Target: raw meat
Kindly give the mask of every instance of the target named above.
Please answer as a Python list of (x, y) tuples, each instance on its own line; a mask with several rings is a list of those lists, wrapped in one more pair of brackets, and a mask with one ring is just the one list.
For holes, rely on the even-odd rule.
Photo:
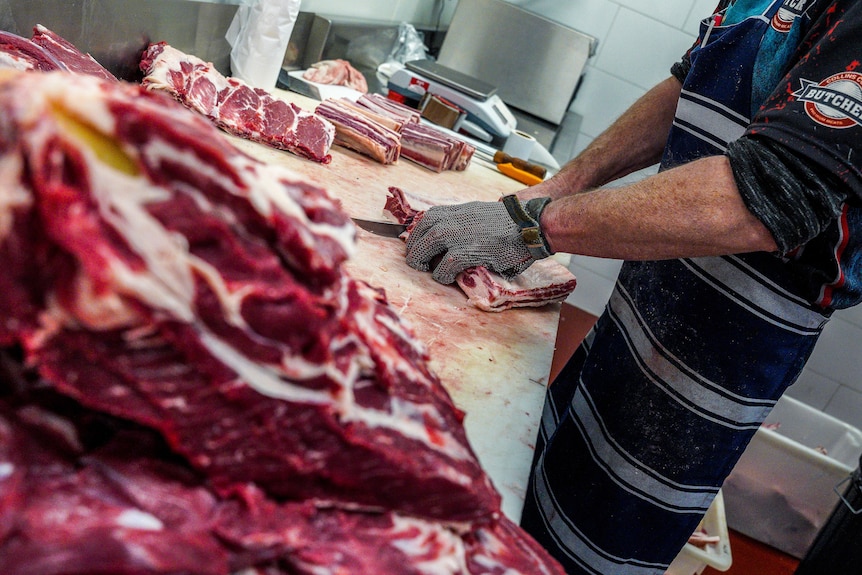
[(334, 143), (348, 148), (370, 157), (383, 164), (392, 164), (396, 162), (401, 152), (400, 136), (394, 128), (401, 128), (387, 118), (375, 115), (371, 117), (370, 113), (359, 108), (348, 99), (325, 99), (315, 110), (317, 114), (329, 120), (335, 126), (336, 132)]
[(485, 311), (502, 311), (516, 307), (540, 307), (545, 305), (564, 301), (576, 287), (576, 279), (567, 267), (551, 259), (543, 259), (535, 262), (526, 270), (513, 279), (508, 280), (480, 266), (467, 269), (456, 277), (456, 283), (467, 296), (470, 303), (476, 307)]
[(0, 31), (0, 68), (14, 69), (24, 71), (36, 70), (41, 71), (66, 70), (66, 67), (49, 52), (27, 39), (5, 31)]
[(15, 506), (5, 505), (2, 518), (11, 528), (0, 532), (0, 571), (6, 575), (161, 574), (218, 575), (256, 573), (275, 575), (300, 575), (389, 573), (459, 575), (535, 573), (552, 575), (561, 573), (539, 547), (506, 520), (461, 531), (436, 523), (389, 512), (375, 513), (335, 508), (318, 501), (275, 502), (251, 484), (240, 485), (229, 496), (220, 496), (180, 461), (173, 460), (161, 441), (150, 432), (75, 408), (60, 404), (66, 413), (46, 410), (20, 395), (0, 401), (0, 464), (11, 468), (0, 481), (14, 497)]
[(445, 170), (464, 170), (468, 166), (475, 148), (462, 140), (448, 135), (430, 126), (410, 123), (404, 126), (401, 133), (402, 137), (402, 156), (411, 160), (422, 166), (439, 173)]
[[(400, 126), (410, 123), (419, 123), (421, 116), (419, 111), (410, 107), (375, 93), (368, 93), (362, 95), (356, 100), (356, 104), (376, 114), (387, 116), (398, 122)], [(395, 131), (400, 131), (400, 128)]]
[(66, 40), (42, 25), (36, 25), (33, 36), (30, 40), (0, 30), (0, 68), (9, 68), (25, 71), (53, 71), (58, 70), (95, 76), (107, 80), (117, 80), (113, 75), (88, 54), (84, 54)]
[(342, 264), (352, 253), (355, 228), (325, 192), (284, 169), (255, 161), (230, 145), (210, 123), (161, 94), (137, 86), (78, 75), (11, 73), (0, 80), (0, 345), (13, 350), (4, 356), (0, 405), (0, 570), (8, 575), (167, 574), (210, 575), (360, 573), (563, 573), (525, 533), (501, 516), (498, 496), (467, 443), (459, 412), (428, 365), (427, 353), (378, 290), (344, 274)]
[(7, 156), (6, 178), (35, 182), (17, 212), (4, 214), (12, 229), (22, 225), (35, 230), (14, 242), (30, 241), (59, 260), (46, 263), (50, 278), (41, 277), (23, 261), (1, 262), (19, 278), (35, 274), (28, 285), (11, 285), (12, 294), (43, 288), (36, 300), (45, 308), (33, 326), (29, 308), (7, 310), (18, 322), (16, 334), (48, 382), (90, 407), (156, 427), (168, 437), (171, 445), (224, 490), (238, 481), (255, 481), (273, 495), (295, 498), (315, 496), (373, 507), (386, 507), (452, 521), (486, 518), (494, 514), (500, 500), (468, 446), (459, 413), (426, 364), (425, 348), (413, 341), (379, 291), (344, 275), (339, 267), (352, 251), (355, 227), (322, 190), (303, 182), (297, 175), (240, 154), (198, 117), (135, 85), (113, 90), (79, 77), (39, 78), (13, 80), (1, 95), (4, 132), (14, 132), (29, 116), (42, 119)]
[(41, 25), (35, 25), (34, 33), (31, 41), (52, 55), (65, 66), (67, 70), (76, 73), (89, 75), (108, 80), (117, 80), (115, 76), (95, 60), (91, 55), (83, 53), (67, 40)]
[[(498, 312), (513, 308), (528, 307), (539, 307), (552, 303), (564, 301), (576, 287), (577, 283), (575, 276), (562, 264), (551, 258), (546, 258), (535, 262), (520, 275), (511, 280), (507, 280), (501, 276), (481, 266), (466, 269), (456, 277), (456, 283), (466, 295), (470, 304), (485, 311)], [(394, 216), (397, 221), (408, 225), (407, 235), (424, 212), (411, 208), (403, 190), (391, 186), (384, 209)]]
[(386, 116), (399, 123), (400, 127), (396, 129), (401, 135), (401, 155), (423, 166), (439, 173), (446, 170), (463, 171), (468, 167), (476, 148), (462, 139), (450, 135), (426, 124), (422, 124), (420, 112), (378, 94), (367, 94), (356, 100), (356, 105), (370, 113)]
[(163, 42), (150, 45), (141, 60), (141, 69), (144, 73), (142, 84), (149, 89), (167, 92), (187, 107), (204, 115), (223, 130), (235, 135), (294, 153), (300, 156), (325, 164), (331, 161), (329, 150), (335, 137), (335, 128), (330, 122), (293, 104), (275, 98), (267, 91), (252, 87), (237, 79), (224, 77), (210, 64), (194, 56), (186, 54)]
[(309, 81), (321, 84), (346, 86), (362, 93), (368, 92), (368, 88), (366, 80), (363, 74), (354, 68), (348, 61), (339, 59), (321, 61), (314, 64), (303, 73), (303, 78)]

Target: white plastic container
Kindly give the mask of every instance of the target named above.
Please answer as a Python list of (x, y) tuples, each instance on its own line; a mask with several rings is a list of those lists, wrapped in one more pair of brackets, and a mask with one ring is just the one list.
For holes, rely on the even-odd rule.
[(833, 488), (848, 477), (857, 466), (862, 448), (862, 431), (789, 397), (785, 396), (777, 404), (765, 422), (778, 428), (761, 427), (757, 432), (723, 486), (728, 527), (795, 557), (802, 558), (839, 499)]
[(702, 520), (701, 526), (708, 536), (719, 536), (719, 542), (701, 547), (687, 543), (670, 566), (665, 575), (700, 575), (708, 566), (719, 571), (726, 571), (731, 567), (732, 561), (728, 529), (725, 514), (725, 507), (721, 489)]

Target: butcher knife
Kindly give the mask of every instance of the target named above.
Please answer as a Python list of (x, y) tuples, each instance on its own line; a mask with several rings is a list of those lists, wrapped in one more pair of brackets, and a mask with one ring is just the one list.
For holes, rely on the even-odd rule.
[(408, 227), (404, 224), (389, 222), (369, 220), (358, 218), (352, 218), (353, 222), (359, 227), (376, 235), (387, 237), (398, 238)]

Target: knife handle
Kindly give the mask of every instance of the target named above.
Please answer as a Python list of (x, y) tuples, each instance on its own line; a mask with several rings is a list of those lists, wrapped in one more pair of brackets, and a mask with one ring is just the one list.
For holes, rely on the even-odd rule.
[(534, 164), (520, 158), (514, 157), (502, 151), (496, 151), (493, 158), (495, 163), (500, 164), (510, 163), (516, 168), (522, 171), (530, 173), (543, 180), (546, 175), (547, 169), (540, 165)]
[(544, 180), (534, 174), (517, 168), (511, 163), (500, 163), (496, 165), (500, 172), (528, 186), (536, 185)]

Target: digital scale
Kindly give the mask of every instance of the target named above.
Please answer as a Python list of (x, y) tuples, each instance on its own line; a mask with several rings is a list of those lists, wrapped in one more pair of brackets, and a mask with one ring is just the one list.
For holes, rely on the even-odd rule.
[(427, 59), (422, 59), (407, 62), (404, 67), (398, 69), (390, 76), (387, 87), (390, 93), (389, 98), (404, 100), (404, 102), (416, 108), (427, 92), (450, 102), (465, 112), (467, 116), (459, 124), (459, 129), (481, 140), (488, 142), (507, 139), (517, 125), (516, 119), (503, 101), (496, 93), (496, 87)]

